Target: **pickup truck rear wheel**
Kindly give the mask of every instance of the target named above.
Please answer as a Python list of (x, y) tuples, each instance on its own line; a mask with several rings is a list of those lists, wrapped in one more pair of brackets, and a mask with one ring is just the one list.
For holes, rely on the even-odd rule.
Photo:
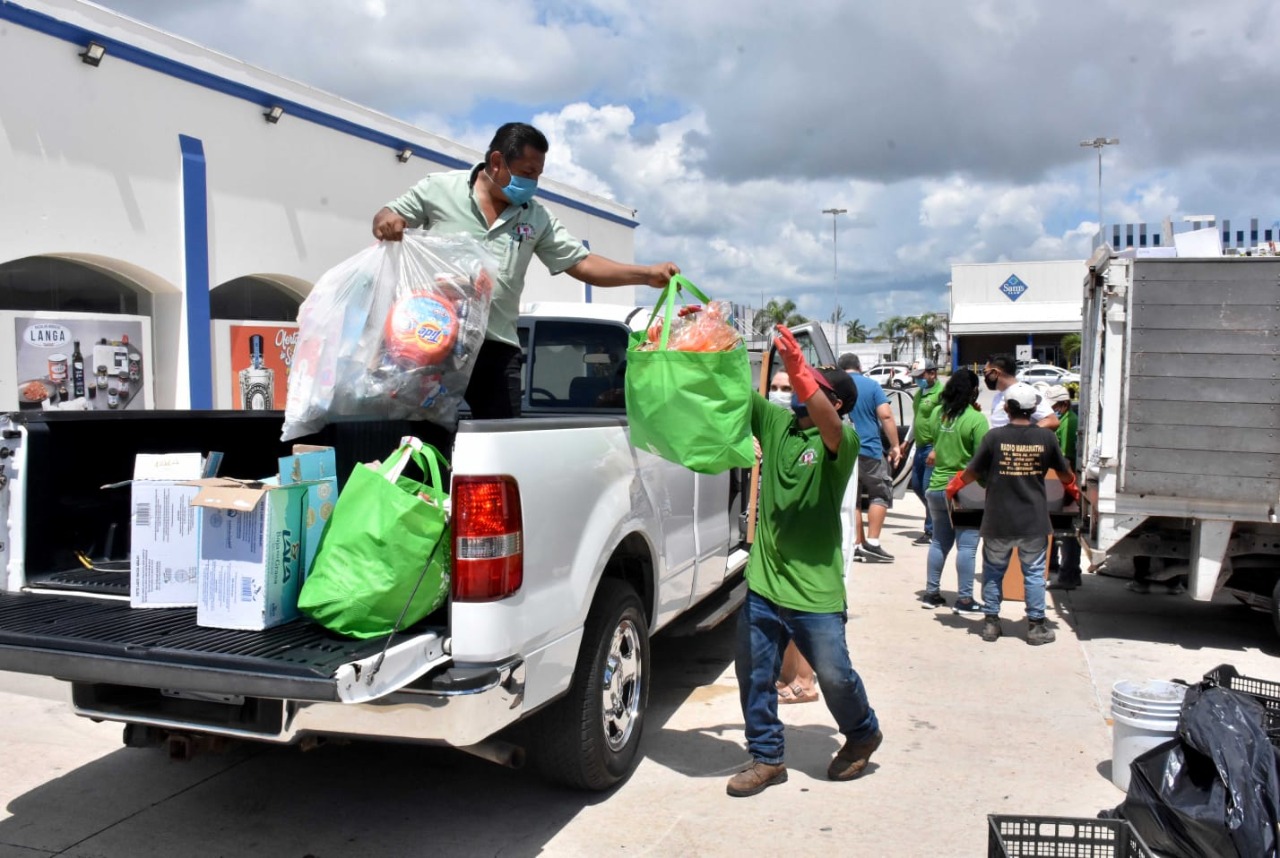
[(532, 736), (534, 762), (545, 778), (578, 789), (606, 790), (628, 775), (636, 762), (648, 697), (649, 647), (647, 625), (640, 600), (632, 588), (623, 582), (605, 578), (600, 584), (588, 617), (570, 692), (537, 717)]

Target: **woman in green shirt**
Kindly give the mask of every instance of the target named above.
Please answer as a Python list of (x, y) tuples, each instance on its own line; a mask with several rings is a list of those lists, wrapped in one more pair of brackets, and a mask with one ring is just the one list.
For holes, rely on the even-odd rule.
[(946, 485), (954, 475), (964, 470), (988, 429), (988, 421), (976, 405), (979, 392), (979, 378), (971, 370), (958, 370), (949, 380), (940, 395), (940, 407), (933, 413), (934, 448), (930, 456), (933, 469), (926, 496), (933, 523), (933, 536), (928, 555), (926, 590), (921, 600), (926, 608), (942, 607), (947, 603), (939, 592), (942, 572), (948, 554), (953, 546), (957, 546), (958, 597), (953, 612), (982, 612), (982, 604), (973, 599), (973, 592), (979, 532), (977, 528), (954, 528), (951, 523), (945, 492)]

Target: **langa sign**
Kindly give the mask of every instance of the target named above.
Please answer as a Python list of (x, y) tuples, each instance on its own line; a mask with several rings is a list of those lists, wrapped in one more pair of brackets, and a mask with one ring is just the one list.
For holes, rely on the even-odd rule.
[(71, 332), (62, 325), (55, 323), (37, 322), (39, 323), (30, 324), (24, 329), (22, 337), (25, 345), (43, 348), (63, 347), (71, 342)]
[(1011, 301), (1016, 301), (1027, 291), (1028, 286), (1015, 275), (1011, 275), (999, 288)]

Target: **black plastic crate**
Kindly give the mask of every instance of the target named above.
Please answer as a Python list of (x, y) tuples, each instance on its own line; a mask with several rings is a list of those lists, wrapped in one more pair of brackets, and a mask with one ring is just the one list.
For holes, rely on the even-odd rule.
[(1280, 683), (1240, 675), (1234, 666), (1225, 664), (1215, 668), (1204, 675), (1204, 679), (1211, 684), (1244, 694), (1255, 699), (1262, 704), (1265, 710), (1264, 726), (1273, 744), (1280, 746)]
[(988, 858), (1157, 858), (1127, 820), (1109, 819), (1032, 816), (989, 815)]

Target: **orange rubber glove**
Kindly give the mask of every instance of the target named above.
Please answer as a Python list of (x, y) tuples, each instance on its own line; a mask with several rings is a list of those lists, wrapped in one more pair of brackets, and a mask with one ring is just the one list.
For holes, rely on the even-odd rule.
[(945, 487), (945, 493), (948, 499), (954, 500), (958, 493), (965, 485), (962, 478), (962, 472), (957, 472), (951, 479)]
[(779, 325), (775, 344), (787, 373), (791, 381), (792, 388), (800, 402), (806, 402), (822, 388), (830, 388), (829, 384), (807, 364), (799, 345), (790, 331), (785, 325)]
[(1064, 491), (1064, 495), (1070, 502), (1078, 505), (1081, 497), (1079, 486), (1074, 478), (1069, 482), (1063, 482), (1062, 485)]

